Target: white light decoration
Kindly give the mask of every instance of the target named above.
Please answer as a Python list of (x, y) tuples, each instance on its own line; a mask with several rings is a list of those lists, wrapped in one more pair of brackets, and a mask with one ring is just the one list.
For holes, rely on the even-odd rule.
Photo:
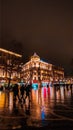
[(16, 53), (10, 51), (0, 48), (0, 51), (4, 52), (5, 53), (6, 53), (17, 56), (17, 57), (21, 57), (23, 56)]

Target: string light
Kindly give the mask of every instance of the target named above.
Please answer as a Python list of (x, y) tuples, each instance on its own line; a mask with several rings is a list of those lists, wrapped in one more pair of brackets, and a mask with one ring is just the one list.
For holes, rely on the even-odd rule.
[(22, 57), (22, 55), (9, 51), (1, 48), (0, 47), (0, 51), (11, 54), (12, 55), (14, 55), (18, 57)]

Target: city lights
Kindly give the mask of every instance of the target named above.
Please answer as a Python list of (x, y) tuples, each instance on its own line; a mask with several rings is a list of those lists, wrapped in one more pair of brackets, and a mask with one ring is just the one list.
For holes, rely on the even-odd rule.
[(34, 79), (40, 81), (38, 82), (42, 81), (40, 82), (46, 81), (44, 82), (48, 81), (48, 82), (52, 81), (59, 80), (59, 79), (64, 77), (64, 69), (60, 67), (55, 66), (52, 64), (42, 61), (39, 56), (38, 56), (35, 52), (33, 56), (31, 56), (30, 61), (29, 61), (23, 65), (22, 70), (24, 76), (23, 77), (25, 82), (27, 80), (25, 79), (30, 80), (33, 82)]
[(17, 57), (21, 57), (23, 56), (16, 53), (10, 51), (0, 48), (0, 51), (4, 52), (5, 53), (6, 53), (17, 56)]

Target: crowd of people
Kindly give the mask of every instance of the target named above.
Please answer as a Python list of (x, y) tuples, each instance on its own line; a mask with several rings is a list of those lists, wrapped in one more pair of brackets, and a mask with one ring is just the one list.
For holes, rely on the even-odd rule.
[(27, 96), (30, 102), (30, 96), (31, 88), (31, 84), (27, 83), (25, 84), (23, 84), (19, 86), (18, 84), (14, 84), (13, 91), (13, 99), (16, 100), (18, 99), (20, 101), (24, 101), (25, 103)]

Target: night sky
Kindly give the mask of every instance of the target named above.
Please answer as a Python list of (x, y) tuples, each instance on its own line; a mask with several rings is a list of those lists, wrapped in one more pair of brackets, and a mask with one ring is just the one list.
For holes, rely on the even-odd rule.
[(0, 47), (14, 51), (23, 54), (24, 63), (29, 60), (30, 56), (35, 52), (44, 60), (50, 63), (64, 67), (67, 76), (68, 75), (73, 75), (73, 30), (73, 3), (69, 0), (44, 0), (0, 0), (0, 43)]

